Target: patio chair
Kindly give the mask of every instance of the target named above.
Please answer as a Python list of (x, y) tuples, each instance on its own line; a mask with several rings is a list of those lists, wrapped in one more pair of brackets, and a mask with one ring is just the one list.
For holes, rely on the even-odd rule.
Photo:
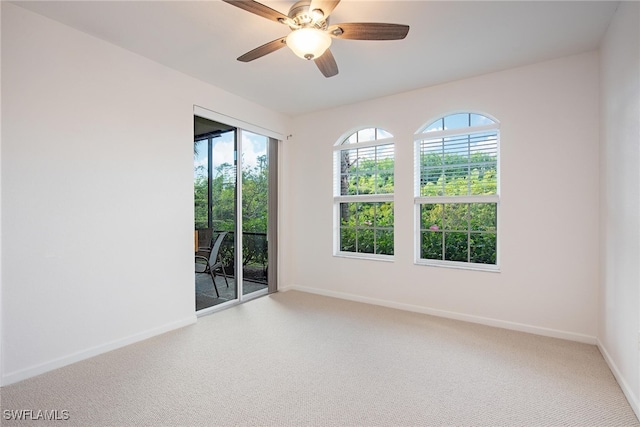
[(210, 253), (208, 258), (196, 255), (195, 258), (195, 273), (204, 273), (209, 272), (212, 279), (214, 289), (218, 298), (220, 297), (215, 280), (216, 275), (215, 271), (221, 269), (228, 289), (229, 285), (228, 280), (223, 264), (219, 255), (220, 247), (224, 238), (227, 234), (227, 232), (223, 232), (219, 234), (210, 250)]

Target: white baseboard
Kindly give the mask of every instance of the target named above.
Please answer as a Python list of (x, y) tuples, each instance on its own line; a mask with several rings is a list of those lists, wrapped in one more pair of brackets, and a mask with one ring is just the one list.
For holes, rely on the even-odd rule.
[(623, 376), (614, 362), (606, 348), (600, 340), (597, 340), (597, 346), (617, 381), (629, 403), (639, 421), (640, 419), (640, 402)]
[(569, 340), (594, 345), (596, 345), (597, 339), (593, 336), (535, 326), (513, 322), (454, 312), (426, 307), (372, 298), (340, 292), (295, 285), (291, 285), (278, 289), (283, 292), (294, 290), (342, 299), (409, 311), (485, 325), (550, 337)]
[(195, 313), (193, 316), (155, 328), (148, 330), (84, 350), (65, 356), (34, 366), (17, 371), (4, 374), (0, 377), (0, 386), (6, 386), (77, 362), (120, 348), (182, 327), (187, 326), (196, 322)]

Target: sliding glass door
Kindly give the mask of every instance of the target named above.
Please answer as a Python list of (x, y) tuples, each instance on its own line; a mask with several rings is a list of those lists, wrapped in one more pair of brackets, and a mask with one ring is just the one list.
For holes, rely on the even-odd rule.
[(269, 141), (267, 137), (246, 131), (241, 131), (242, 151), (242, 227), (243, 251), (242, 255), (243, 281), (242, 294), (246, 295), (256, 291), (266, 289), (268, 284), (268, 243), (267, 234), (269, 214), (268, 202), (269, 198), (269, 170), (268, 147)]
[(270, 258), (270, 251), (275, 254), (275, 239), (270, 237), (275, 226), (274, 218), (269, 218), (275, 212), (274, 181), (275, 172), (270, 166), (270, 156), (274, 154), (277, 140), (201, 117), (195, 116), (194, 123), (194, 211), (195, 221), (194, 234), (196, 250), (195, 295), (197, 311), (206, 310), (212, 307), (265, 294), (269, 288), (269, 277), (275, 277), (275, 255)]

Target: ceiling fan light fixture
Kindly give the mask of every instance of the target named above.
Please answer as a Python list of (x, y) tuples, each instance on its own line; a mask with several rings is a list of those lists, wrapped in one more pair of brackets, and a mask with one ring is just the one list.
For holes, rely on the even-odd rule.
[(315, 59), (321, 56), (331, 45), (331, 37), (325, 32), (316, 28), (303, 28), (293, 31), (287, 36), (286, 43), (295, 54), (301, 58), (309, 60)]
[(313, 20), (316, 21), (321, 21), (324, 17), (325, 16), (323, 11), (320, 9), (315, 9), (310, 12)]

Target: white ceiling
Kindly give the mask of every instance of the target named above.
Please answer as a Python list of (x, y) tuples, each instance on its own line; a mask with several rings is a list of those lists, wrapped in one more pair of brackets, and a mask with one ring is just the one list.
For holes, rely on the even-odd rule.
[[(400, 41), (374, 41), (334, 40), (331, 48), (340, 71), (336, 77), (325, 78), (312, 62), (302, 60), (285, 48), (249, 63), (237, 62), (237, 57), (258, 46), (288, 34), (289, 28), (219, 1), (17, 1), (13, 3), (56, 20), (264, 106), (292, 116), (550, 59), (597, 49), (618, 2), (602, 1), (383, 1), (343, 0), (331, 14), (331, 23), (352, 22), (387, 22), (411, 25), (407, 38)], [(293, 2), (265, 0), (264, 4), (286, 14)]]

